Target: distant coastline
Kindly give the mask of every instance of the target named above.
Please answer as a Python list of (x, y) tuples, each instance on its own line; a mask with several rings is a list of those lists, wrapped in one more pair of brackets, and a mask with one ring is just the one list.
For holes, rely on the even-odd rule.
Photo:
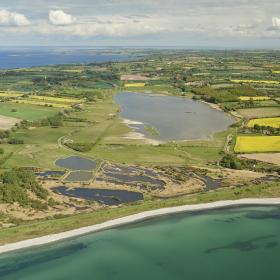
[(137, 58), (130, 55), (115, 52), (101, 53), (100, 54), (100, 50), (88, 49), (75, 49), (71, 50), (62, 48), (44, 48), (40, 49), (28, 48), (21, 49), (14, 49), (8, 50), (4, 49), (0, 49), (0, 69), (7, 70), (17, 69), (22, 68), (41, 67), (61, 65), (67, 65), (84, 64), (97, 63), (116, 62), (129, 61)]

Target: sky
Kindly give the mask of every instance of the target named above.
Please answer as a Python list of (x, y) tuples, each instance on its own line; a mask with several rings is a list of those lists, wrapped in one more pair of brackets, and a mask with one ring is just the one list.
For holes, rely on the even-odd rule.
[(280, 0), (274, 0), (8, 0), (0, 0), (0, 46), (86, 46), (175, 46), (190, 48), (265, 48), (280, 49)]

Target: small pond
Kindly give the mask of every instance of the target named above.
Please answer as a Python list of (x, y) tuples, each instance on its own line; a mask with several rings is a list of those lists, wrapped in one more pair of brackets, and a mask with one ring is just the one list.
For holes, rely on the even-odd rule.
[(222, 179), (214, 179), (208, 176), (204, 175), (199, 175), (199, 176), (205, 183), (206, 187), (206, 191), (209, 191), (221, 188), (222, 184)]
[(60, 167), (67, 169), (76, 170), (94, 170), (96, 167), (96, 161), (89, 159), (77, 156), (72, 156), (65, 158), (56, 160), (55, 164)]
[(136, 201), (143, 200), (143, 194), (141, 193), (123, 190), (96, 189), (82, 188), (67, 189), (66, 187), (62, 186), (58, 187), (52, 189), (54, 190), (61, 194), (66, 196), (73, 197), (90, 200), (102, 203), (102, 204), (111, 205), (118, 205), (124, 203), (134, 202)]
[(161, 141), (168, 141), (175, 140), (177, 141), (188, 140), (209, 139), (214, 133), (226, 130), (228, 126), (234, 123), (234, 119), (222, 111), (217, 110), (204, 103), (187, 98), (172, 96), (158, 96), (146, 94), (122, 92), (115, 96), (115, 100), (121, 107), (120, 117), (130, 121), (129, 126), (133, 128), (138, 132), (149, 138)]

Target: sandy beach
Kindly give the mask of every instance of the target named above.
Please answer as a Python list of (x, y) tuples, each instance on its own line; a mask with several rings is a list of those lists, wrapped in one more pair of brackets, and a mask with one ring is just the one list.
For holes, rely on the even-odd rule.
[(265, 198), (261, 199), (248, 199), (221, 201), (214, 202), (210, 203), (191, 205), (187, 205), (175, 207), (165, 208), (149, 211), (144, 212), (132, 215), (125, 217), (112, 220), (99, 224), (81, 228), (69, 231), (56, 234), (48, 235), (36, 238), (8, 244), (0, 246), (0, 254), (31, 247), (43, 245), (75, 237), (86, 234), (100, 231), (116, 227), (145, 220), (165, 215), (187, 212), (201, 211), (221, 208), (234, 206), (267, 205), (280, 205), (280, 198)]
[(129, 120), (129, 119), (122, 118), (122, 122), (128, 126), (129, 127), (133, 129), (133, 131), (128, 133), (122, 137), (126, 139), (137, 140), (142, 140), (144, 143), (152, 145), (158, 145), (164, 143), (163, 141), (156, 140), (148, 138), (142, 133), (136, 131), (135, 127), (132, 125), (143, 125), (143, 123), (138, 121)]

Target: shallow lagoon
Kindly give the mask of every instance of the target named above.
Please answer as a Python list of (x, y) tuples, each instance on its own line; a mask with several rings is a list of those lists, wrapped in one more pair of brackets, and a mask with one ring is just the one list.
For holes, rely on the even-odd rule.
[[(115, 100), (121, 107), (120, 117), (135, 122), (129, 126), (132, 126), (138, 132), (142, 133), (148, 138), (164, 141), (177, 140), (177, 141), (186, 140), (209, 139), (214, 133), (225, 130), (235, 121), (230, 116), (223, 112), (212, 108), (207, 104), (187, 98), (172, 96), (158, 96), (146, 94), (122, 92), (115, 96)], [(159, 135), (151, 135), (145, 128), (147, 125), (155, 128), (159, 133)]]
[(118, 205), (124, 203), (134, 202), (136, 201), (143, 200), (143, 194), (138, 192), (135, 192), (124, 190), (98, 189), (83, 188), (79, 188), (67, 189), (66, 187), (62, 186), (60, 187), (56, 187), (52, 189), (63, 195), (84, 199), (95, 201), (107, 205)]
[(194, 214), (183, 214), (159, 218), (131, 225), (84, 236), (42, 247), (0, 256), (0, 280), (7, 280), (17, 279), (24, 280), (58, 280), (62, 279), (73, 280), (81, 279), (86, 280), (92, 279), (101, 280), (113, 279), (118, 280), (144, 279), (179, 280), (185, 279), (202, 280), (208, 279), (223, 280), (249, 280), (278, 279), (280, 274), (279, 258), (280, 246), (280, 208), (274, 207), (256, 207), (252, 208), (236, 208), (202, 212)]

